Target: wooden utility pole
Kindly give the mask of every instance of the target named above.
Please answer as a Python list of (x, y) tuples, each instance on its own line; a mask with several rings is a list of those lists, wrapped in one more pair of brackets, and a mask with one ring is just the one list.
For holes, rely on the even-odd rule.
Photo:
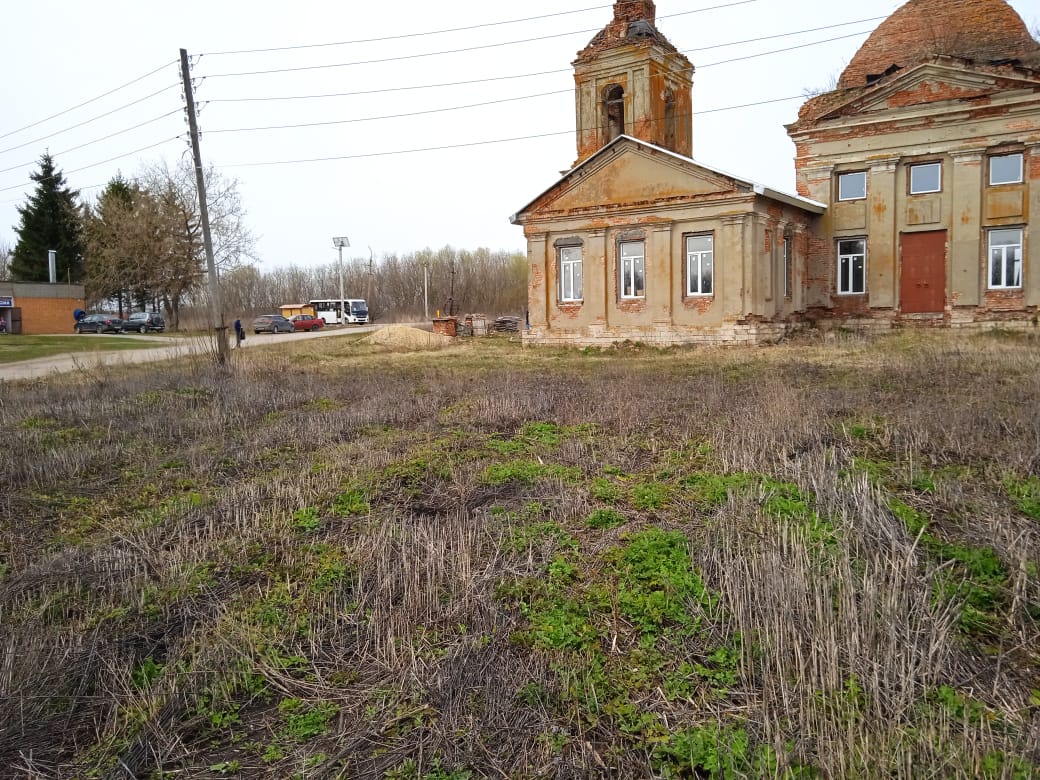
[(214, 257), (207, 202), (194, 98), (187, 51), (180, 48), (180, 56), (186, 107), (191, 139), (204, 244), (207, 261), (212, 324), (217, 337), (217, 352), (219, 365), (226, 365), (229, 359), (229, 347), (226, 332), (227, 328), (224, 319), (222, 300)]

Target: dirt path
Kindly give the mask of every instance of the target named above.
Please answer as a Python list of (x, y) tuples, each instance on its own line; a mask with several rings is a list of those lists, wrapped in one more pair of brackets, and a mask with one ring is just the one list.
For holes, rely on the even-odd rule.
[[(0, 382), (7, 381), (31, 379), (108, 365), (154, 362), (196, 354), (208, 354), (214, 352), (216, 347), (212, 339), (201, 337), (168, 337), (120, 334), (123, 338), (131, 338), (151, 342), (161, 341), (168, 346), (141, 349), (72, 353), (0, 365)], [(370, 332), (385, 326), (368, 325), (343, 328), (330, 328), (310, 333), (264, 334), (248, 334), (242, 346), (246, 348), (258, 348), (268, 344)], [(85, 339), (107, 338), (107, 335), (86, 335)]]

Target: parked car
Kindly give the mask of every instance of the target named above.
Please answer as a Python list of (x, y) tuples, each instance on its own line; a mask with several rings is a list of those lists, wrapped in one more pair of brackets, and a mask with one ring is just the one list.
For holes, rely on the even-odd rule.
[(290, 318), (295, 330), (308, 332), (322, 328), (325, 324), (323, 320), (313, 315), (307, 314), (297, 314)]
[(157, 312), (134, 312), (123, 322), (123, 331), (136, 331), (140, 333), (145, 333), (150, 330), (158, 332), (163, 332), (165, 328), (165, 323), (161, 314)]
[(252, 321), (252, 328), (255, 334), (263, 332), (277, 333), (282, 332), (290, 333), (294, 331), (293, 323), (283, 316), (279, 315), (270, 314), (257, 317)]
[(87, 314), (75, 323), (74, 328), (75, 332), (80, 334), (88, 332), (101, 334), (99, 333), (110, 332), (117, 333), (122, 330), (124, 321), (115, 315), (103, 314)]

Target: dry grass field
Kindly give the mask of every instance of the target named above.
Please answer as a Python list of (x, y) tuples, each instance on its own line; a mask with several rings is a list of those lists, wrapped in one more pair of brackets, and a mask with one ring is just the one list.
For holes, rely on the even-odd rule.
[(436, 351), (402, 352), (353, 340), (327, 339), (238, 353), (227, 377), (201, 361), (112, 369), (0, 388), (0, 775), (19, 778), (385, 778), (389, 780), (519, 778), (1033, 778), (1040, 766), (1040, 339), (1001, 332), (812, 337), (760, 349), (658, 351), (632, 344), (606, 351), (530, 350), (496, 338)]

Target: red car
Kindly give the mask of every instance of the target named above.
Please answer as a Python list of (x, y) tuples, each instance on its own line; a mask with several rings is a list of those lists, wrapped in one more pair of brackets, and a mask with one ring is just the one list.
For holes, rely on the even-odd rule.
[(325, 324), (323, 320), (312, 315), (304, 314), (297, 314), (289, 319), (293, 324), (294, 330), (299, 331), (305, 331), (309, 332), (318, 329), (322, 328)]

